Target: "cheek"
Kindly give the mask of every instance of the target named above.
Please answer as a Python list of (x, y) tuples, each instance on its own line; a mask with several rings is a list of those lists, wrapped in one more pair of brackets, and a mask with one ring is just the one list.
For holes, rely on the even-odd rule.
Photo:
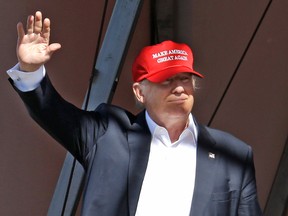
[(165, 101), (163, 97), (161, 97), (161, 94), (156, 94), (156, 93), (151, 91), (150, 93), (146, 95), (144, 99), (144, 103), (147, 109), (149, 109), (158, 110), (158, 111), (165, 107), (165, 102), (163, 101)]
[(145, 104), (154, 106), (159, 102), (159, 97), (157, 100), (157, 96), (154, 95), (156, 94), (151, 93), (146, 95), (145, 96), (143, 99)]
[(143, 92), (143, 99), (145, 103), (155, 103), (160, 100), (160, 97), (161, 93), (156, 89), (152, 86), (145, 88), (145, 90)]
[(191, 110), (194, 104), (194, 97), (191, 95), (190, 94), (189, 101), (189, 106), (191, 106)]

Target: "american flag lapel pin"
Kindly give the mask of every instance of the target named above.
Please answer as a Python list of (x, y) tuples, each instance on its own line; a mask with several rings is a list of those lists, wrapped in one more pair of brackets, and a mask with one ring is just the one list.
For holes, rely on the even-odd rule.
[(215, 154), (211, 152), (209, 152), (208, 156), (209, 154), (209, 158), (214, 159), (215, 159)]

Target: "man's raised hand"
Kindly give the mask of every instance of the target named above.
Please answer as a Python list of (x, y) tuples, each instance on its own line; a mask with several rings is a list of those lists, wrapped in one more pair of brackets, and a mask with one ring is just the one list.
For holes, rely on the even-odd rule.
[(17, 24), (18, 41), (17, 42), (17, 49), (16, 51), (21, 70), (24, 71), (31, 72), (36, 70), (42, 65), (49, 61), (53, 53), (57, 50), (61, 48), (61, 46), (59, 43), (55, 43), (49, 44), (50, 36), (50, 20), (46, 17), (42, 22), (42, 13), (38, 10), (35, 14), (35, 16), (31, 15), (27, 17), (26, 34), (23, 25), (21, 22)]

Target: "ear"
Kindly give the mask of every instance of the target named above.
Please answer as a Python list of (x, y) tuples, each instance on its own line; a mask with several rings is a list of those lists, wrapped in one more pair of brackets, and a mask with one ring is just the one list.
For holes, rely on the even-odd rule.
[(136, 98), (138, 102), (143, 103), (144, 103), (144, 98), (143, 91), (142, 87), (143, 88), (139, 82), (135, 82), (133, 85), (133, 90), (135, 97)]

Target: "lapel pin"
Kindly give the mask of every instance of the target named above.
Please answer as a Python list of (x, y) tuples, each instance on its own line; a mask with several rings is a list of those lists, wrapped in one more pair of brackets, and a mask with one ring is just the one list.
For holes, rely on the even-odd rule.
[(214, 159), (215, 159), (215, 154), (210, 152), (209, 153), (209, 158)]

